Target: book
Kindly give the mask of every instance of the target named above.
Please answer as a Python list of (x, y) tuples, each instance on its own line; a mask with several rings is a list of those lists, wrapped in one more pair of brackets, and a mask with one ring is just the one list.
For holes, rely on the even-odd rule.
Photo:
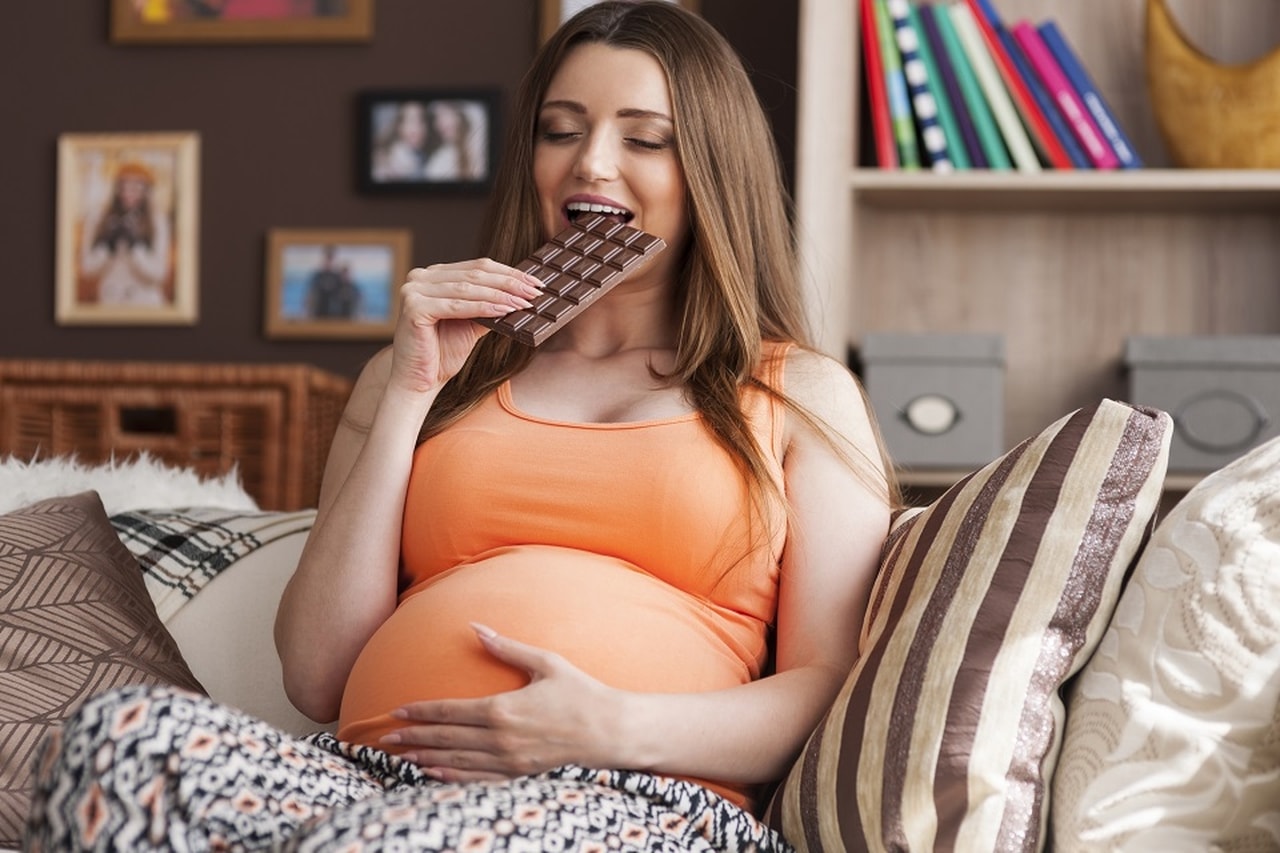
[(896, 44), (893, 25), (886, 7), (886, 0), (873, 0), (878, 39), (895, 140), (897, 144), (899, 167), (904, 170), (918, 170), (921, 165), (914, 120), (900, 54)]
[(896, 42), (901, 58), (904, 76), (910, 96), (921, 148), (928, 166), (935, 172), (948, 172), (954, 170), (946, 134), (939, 119), (937, 102), (931, 89), (928, 67), (920, 56), (920, 37), (910, 19), (909, 0), (886, 0), (886, 8), (893, 24)]
[(1042, 167), (1026, 131), (989, 53), (971, 9), (964, 2), (945, 7), (966, 56), (990, 108), (991, 113), (1017, 170), (1028, 173), (1040, 172)]
[(975, 124), (965, 100), (951, 56), (943, 39), (932, 4), (921, 4), (914, 7), (920, 21), (949, 101), (954, 119), (960, 134), (963, 146), (953, 146), (953, 150), (963, 147), (971, 168), (980, 169), (988, 168), (989, 164), (983, 149)]
[(1114, 151), (1106, 141), (1085, 105), (1042, 38), (1037, 28), (1025, 19), (1013, 24), (1012, 33), (1015, 39), (1022, 47), (1028, 59), (1048, 90), (1052, 95), (1062, 114), (1096, 168), (1101, 169), (1115, 169), (1120, 165)]
[(1041, 22), (1038, 28), (1039, 33), (1068, 79), (1077, 92), (1113, 150), (1122, 167), (1127, 169), (1140, 168), (1144, 165), (1127, 136), (1120, 127), (1109, 106), (1103, 98), (1086, 69), (1053, 20)]
[(965, 104), (973, 120), (989, 169), (1006, 170), (1013, 166), (1008, 150), (980, 85), (969, 62), (968, 55), (960, 41), (947, 5), (934, 5), (934, 16), (961, 88)]
[(998, 33), (1005, 46), (1006, 51), (1050, 126), (1052, 131), (1070, 158), (1074, 167), (1078, 169), (1089, 169), (1093, 167), (1093, 162), (1086, 153), (1039, 77), (1035, 72), (1022, 48), (1007, 28), (1002, 28)]
[(863, 48), (864, 74), (868, 92), (868, 106), (872, 127), (876, 164), (883, 169), (897, 169), (898, 159), (883, 72), (883, 65), (880, 57), (878, 32), (874, 16), (874, 0), (860, 0), (860, 32)]
[(972, 167), (959, 126), (951, 104), (951, 96), (946, 87), (929, 37), (925, 31), (919, 8), (919, 3), (912, 0), (907, 5), (908, 18), (918, 38), (918, 53), (927, 70), (927, 84), (935, 102), (939, 123), (947, 139), (949, 157), (955, 170), (964, 170)]
[(1043, 158), (1044, 164), (1056, 169), (1072, 169), (1075, 165), (1029, 90), (1007, 51), (1001, 35), (1004, 25), (990, 0), (958, 0), (966, 4), (992, 62), (1017, 113), (1021, 117), (1024, 129), (1031, 143)]

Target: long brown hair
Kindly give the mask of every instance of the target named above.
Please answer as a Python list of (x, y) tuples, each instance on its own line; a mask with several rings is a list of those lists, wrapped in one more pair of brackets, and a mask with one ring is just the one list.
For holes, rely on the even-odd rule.
[[(514, 264), (542, 243), (537, 195), (532, 176), (538, 114), (547, 89), (566, 55), (580, 44), (592, 43), (642, 51), (658, 60), (670, 85), (677, 153), (686, 179), (692, 235), (676, 281), (678, 325), (675, 365), (665, 378), (682, 387), (717, 439), (743, 467), (753, 488), (774, 489), (764, 459), (741, 410), (740, 395), (745, 385), (763, 386), (755, 377), (765, 341), (789, 341), (811, 349), (790, 222), (790, 206), (772, 133), (748, 76), (736, 52), (713, 26), (697, 15), (664, 0), (611, 0), (590, 6), (573, 16), (543, 45), (521, 84), (483, 233), (483, 251), (496, 260)], [(424, 438), (441, 431), (530, 361), (531, 350), (498, 334), (483, 336), (463, 369), (441, 390), (422, 428)], [(890, 467), (888, 484), (862, 466), (871, 484), (894, 500), (897, 493)], [(764, 389), (796, 409), (777, 389)]]

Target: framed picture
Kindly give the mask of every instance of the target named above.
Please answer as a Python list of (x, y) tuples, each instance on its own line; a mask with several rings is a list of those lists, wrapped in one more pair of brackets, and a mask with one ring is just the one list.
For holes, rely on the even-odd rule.
[(398, 292), (407, 275), (411, 239), (409, 230), (368, 230), (350, 229), (318, 230), (276, 229), (268, 232), (265, 331), (267, 338), (317, 339), (391, 339), (398, 311)]
[(58, 324), (140, 325), (192, 325), (198, 314), (198, 176), (199, 136), (193, 132), (145, 134), (63, 134), (59, 139), (55, 290), (55, 317)]
[[(539, 43), (545, 42), (555, 31), (562, 24), (579, 11), (598, 2), (600, 0), (539, 0)], [(696, 12), (699, 5), (698, 0), (668, 0), (679, 4)]]
[(168, 42), (195, 43), (261, 42), (358, 42), (371, 40), (373, 28), (373, 0), (111, 0), (111, 38), (114, 43), (145, 43)]
[(486, 191), (491, 184), (495, 167), (498, 133), (498, 94), (496, 90), (388, 90), (363, 92), (358, 97), (358, 184), (364, 192)]

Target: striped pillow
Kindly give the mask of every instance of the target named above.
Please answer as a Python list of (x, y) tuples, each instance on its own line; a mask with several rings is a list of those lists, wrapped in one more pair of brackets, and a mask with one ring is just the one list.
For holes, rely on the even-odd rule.
[(908, 510), (894, 520), (860, 641), (860, 657), (828, 714), (773, 797), (766, 819), (801, 850), (1037, 850), (1045, 842), (1048, 786), (1061, 740), (1064, 710), (1058, 689), (1087, 660), (1106, 626), (1126, 572), (1150, 532), (1157, 510), (1168, 457), (1171, 421), (1165, 413), (1105, 400), (1069, 415), (960, 482), (928, 507)]

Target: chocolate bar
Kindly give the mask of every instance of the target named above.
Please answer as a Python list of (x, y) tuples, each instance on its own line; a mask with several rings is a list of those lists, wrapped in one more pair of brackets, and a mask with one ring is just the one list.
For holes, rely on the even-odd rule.
[(476, 322), (527, 345), (536, 347), (624, 278), (646, 259), (651, 258), (667, 246), (662, 239), (599, 214), (589, 214), (571, 224), (515, 267), (543, 281), (544, 293), (530, 300), (534, 307), (514, 311), (500, 318), (479, 318)]

